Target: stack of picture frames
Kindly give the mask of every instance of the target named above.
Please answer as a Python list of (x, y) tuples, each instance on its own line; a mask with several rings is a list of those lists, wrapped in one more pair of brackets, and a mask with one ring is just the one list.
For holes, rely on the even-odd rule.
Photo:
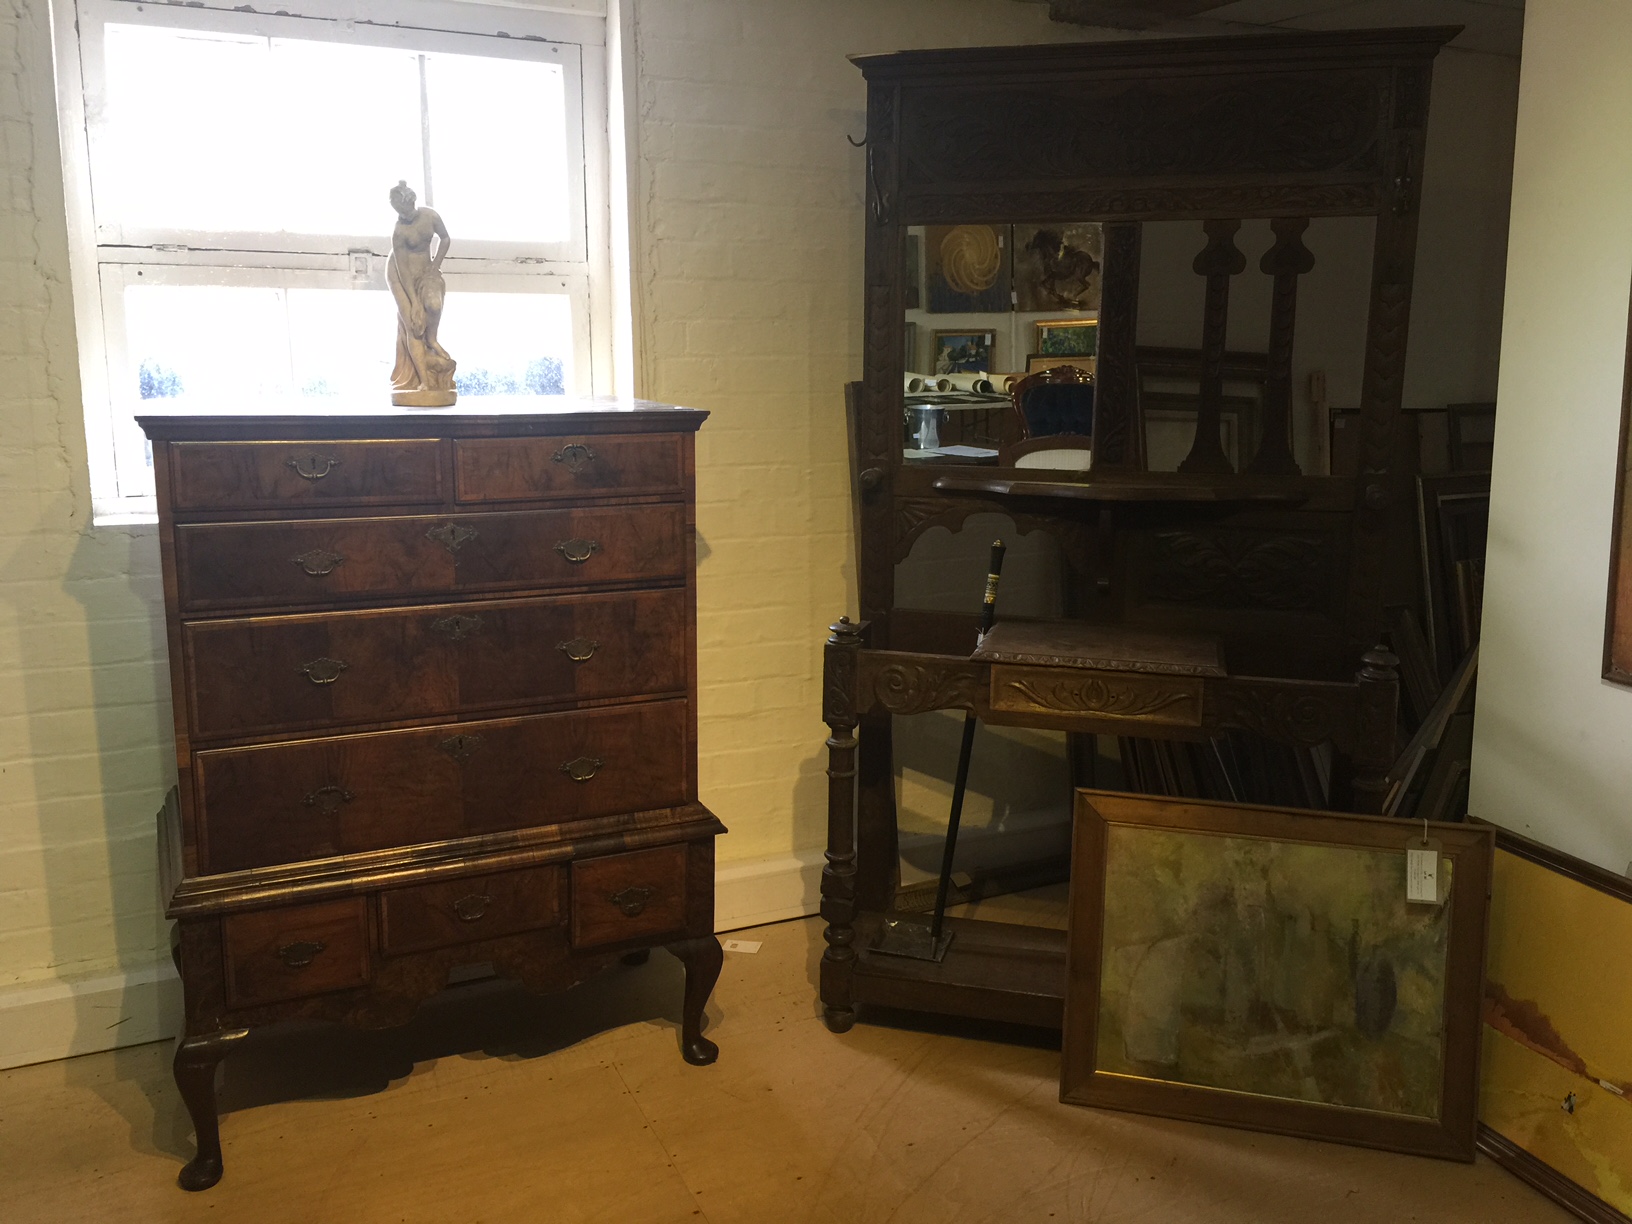
[(1494, 832), (1484, 827), (1201, 801), (1184, 802), (1085, 789), (1076, 798), (1061, 1101), (1470, 1161), (1475, 1154), (1482, 991)]

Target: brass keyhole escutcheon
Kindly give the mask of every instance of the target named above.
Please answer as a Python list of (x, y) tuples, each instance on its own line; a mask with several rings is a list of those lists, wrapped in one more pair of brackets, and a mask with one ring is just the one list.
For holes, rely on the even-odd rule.
[(438, 619), (432, 622), (430, 628), (434, 631), (447, 637), (453, 641), (460, 641), (478, 631), (482, 625), (481, 616), (456, 614)]
[(355, 799), (354, 793), (342, 787), (330, 784), (322, 786), (304, 796), (303, 804), (308, 807), (315, 807), (325, 815), (332, 815), (338, 811), (342, 805)]
[(286, 465), (302, 478), (308, 481), (316, 481), (326, 478), (342, 461), (339, 457), (330, 455), (313, 455), (307, 456), (299, 456), (286, 459)]
[(468, 759), (483, 742), (481, 736), (461, 733), (440, 742), (438, 748), (456, 760), (461, 762)]
[(320, 941), (299, 941), (277, 947), (276, 955), (285, 966), (292, 969), (300, 969), (310, 966), (318, 955), (326, 950), (326, 944)]
[(458, 552), (463, 546), (476, 538), (479, 534), (477, 530), (455, 523), (447, 523), (430, 529), (426, 533), (425, 537), (442, 546), (457, 559)]
[(291, 558), (292, 562), (297, 565), (309, 576), (327, 576), (344, 561), (343, 555), (322, 549), (313, 549)]
[(617, 893), (610, 894), (608, 899), (627, 917), (637, 916), (643, 911), (654, 894), (654, 890), (647, 887), (631, 886)]
[(321, 657), (301, 665), (296, 671), (306, 676), (314, 685), (326, 685), (334, 683), (349, 666), (346, 662), (326, 657)]
[(583, 783), (591, 780), (605, 763), (602, 759), (582, 756), (561, 764), (560, 770), (576, 782)]
[(601, 549), (597, 540), (573, 539), (560, 542), (555, 545), (555, 550), (563, 556), (570, 564), (582, 564)]
[(556, 649), (563, 653), (571, 660), (576, 663), (584, 662), (591, 658), (599, 647), (600, 643), (595, 640), (580, 637), (557, 643)]
[(468, 923), (476, 922), (484, 916), (491, 901), (491, 896), (479, 894), (471, 894), (460, 898), (453, 903), (454, 913), (460, 921)]
[(566, 444), (552, 456), (554, 462), (563, 464), (571, 474), (577, 475), (590, 463), (596, 459), (596, 453), (588, 445), (575, 443)]

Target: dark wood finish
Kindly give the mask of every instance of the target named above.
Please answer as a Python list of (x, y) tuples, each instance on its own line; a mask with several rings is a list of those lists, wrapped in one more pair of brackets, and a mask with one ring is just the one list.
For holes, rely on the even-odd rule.
[(1473, 823), (1486, 825), (1494, 830), (1498, 849), (1525, 859), (1619, 900), (1632, 903), (1632, 878), (1604, 868), (1475, 816), (1469, 818)]
[(383, 440), (363, 442), (328, 441), (316, 446), (300, 442), (180, 442), (168, 451), (173, 502), (177, 510), (229, 510), (312, 505), (339, 506), (440, 501), (443, 495), (440, 447), (430, 440)]
[(222, 922), (227, 975), (226, 992), (230, 1004), (246, 1007), (363, 985), (368, 975), (366, 911), (362, 897), (324, 903), (232, 915)]
[(1625, 528), (1626, 520), (1632, 516), (1632, 482), (1627, 479), (1632, 463), (1632, 313), (1629, 313), (1629, 335), (1623, 387), (1622, 411), (1615, 493), (1604, 650), (1603, 678), (1619, 684), (1632, 685), (1632, 558), (1627, 558), (1627, 550), (1632, 548), (1632, 532)]
[(1065, 668), (1130, 671), (1152, 674), (1223, 677), (1227, 675), (1218, 638), (1201, 635), (1182, 635), (1129, 626), (1054, 621), (1040, 622), (1010, 621), (994, 626), (972, 653), (971, 658), (996, 663)]
[(1184, 473), (1229, 474), (1233, 469), (1222, 448), (1219, 429), (1223, 395), (1223, 365), (1226, 340), (1230, 279), (1245, 270), (1245, 255), (1234, 245), (1234, 236), (1242, 227), (1239, 219), (1210, 219), (1203, 223), (1209, 244), (1194, 260), (1193, 271), (1207, 279), (1203, 323), (1201, 383), (1195, 440), (1188, 456), (1178, 467)]
[[(665, 504), (598, 509), (586, 508), (503, 513), (272, 522), (189, 524), (176, 532), (181, 605), (189, 613), (220, 609), (328, 605), (340, 601), (501, 591), (588, 587), (614, 583), (685, 581), (684, 507)], [(581, 562), (568, 559), (569, 541), (591, 541), (595, 548)]]
[(1262, 436), (1257, 453), (1245, 470), (1263, 475), (1297, 475), (1302, 472), (1291, 453), (1292, 429), (1292, 398), (1291, 375), (1295, 326), (1298, 277), (1313, 270), (1314, 258), (1301, 241), (1310, 221), (1306, 218), (1276, 218), (1271, 222), (1277, 241), (1261, 259), (1260, 270), (1274, 277), (1274, 282)]
[(472, 943), (555, 925), (560, 919), (561, 867), (547, 867), (533, 870), (464, 878), (384, 891), (380, 894), (381, 952), (387, 956), (458, 944)]
[(454, 448), (456, 498), (461, 502), (574, 499), (589, 494), (674, 494), (684, 490), (687, 470), (681, 439), (673, 434), (648, 438), (585, 436), (507, 440), (458, 440)]
[(1407, 826), (1394, 820), (1235, 804), (1166, 800), (1083, 790), (1078, 792), (1074, 838), (1069, 958), (1061, 1080), (1061, 1101), (1310, 1137), (1466, 1161), (1474, 1160), (1485, 940), (1494, 840), (1489, 830), (1462, 825), (1432, 826), (1443, 855), (1454, 862), (1444, 995), (1444, 1039), (1439, 1118), (1427, 1119), (1101, 1072), (1096, 1065), (1107, 833), (1111, 825), (1131, 825), (1296, 842), (1399, 851), (1403, 862)]
[(291, 616), (189, 622), (183, 630), (195, 735), (201, 740), (287, 730), (405, 720), (553, 702), (686, 692), (687, 592), (677, 588), (637, 593), (514, 600)]
[(572, 866), (572, 940), (575, 947), (586, 948), (672, 934), (684, 927), (686, 912), (685, 847), (669, 846), (614, 856), (579, 860)]
[[(1362, 811), (1380, 808), (1396, 750), (1399, 674), (1382, 641), (1386, 609), (1414, 601), (1411, 496), (1400, 411), (1432, 62), (1453, 27), (918, 51), (856, 58), (868, 84), (862, 385), (848, 398), (856, 511), (858, 621), (836, 625), (825, 654), (823, 718), (829, 729), (829, 849), (821, 897), (826, 928), (820, 992), (829, 1026), (845, 1029), (869, 1001), (967, 1014), (964, 998), (981, 998), (982, 1014), (1037, 1023), (1048, 1011), (1014, 957), (947, 953), (957, 971), (867, 953), (864, 941), (892, 899), (897, 859), (890, 718), (944, 708), (1071, 732), (1193, 739), (1227, 727), (1334, 750), (1334, 802)], [(1194, 368), (1210, 388), (1231, 360), (1223, 348), (1228, 282), (1240, 257), (1228, 237), (1238, 219), (1282, 219), (1272, 355), (1257, 359), (1266, 379), (1291, 348), (1299, 251), (1290, 233), (1304, 219), (1373, 217), (1372, 277), (1353, 477), (1290, 475), (1275, 440), (1256, 439), (1269, 473), (1223, 471), (1214, 412), (1198, 431), (1207, 472), (1147, 473), (1139, 397), (1138, 295), (1144, 222), (1181, 219), (1211, 223), (1212, 329)], [(909, 225), (1047, 223), (1064, 217), (1104, 224), (1093, 470), (1087, 476), (903, 462), (903, 247)], [(1054, 537), (1065, 560), (1068, 614), (1097, 625), (1137, 626), (1219, 640), (1229, 675), (1199, 677), (1178, 718), (1129, 720), (1107, 703), (1130, 673), (1089, 667), (1056, 679), (1060, 700), (994, 711), (994, 665), (970, 660), (974, 628), (963, 619), (896, 607), (895, 567), (924, 533), (994, 509)], [(981, 935), (993, 949), (1030, 938), (1017, 928)], [(1266, 391), (1265, 430), (1283, 430)]]
[[(713, 839), (724, 828), (697, 799), (693, 436), (706, 414), (661, 405), (566, 401), (542, 411), (142, 417), (154, 448), (179, 781), (161, 816), (162, 867), (184, 990), (185, 1023), (174, 1072), (198, 1134), (198, 1153), (179, 1178), (189, 1190), (214, 1185), (223, 1168), (213, 1076), (221, 1057), (252, 1027), (305, 1017), (373, 1027), (403, 1023), (462, 966), (480, 962), (536, 991), (562, 990), (650, 946), (670, 945), (688, 965), (678, 1044), (688, 1062), (710, 1062), (715, 1048), (700, 1033), (721, 957), (713, 933)], [(615, 931), (574, 867), (581, 860), (653, 896)]]
[[(194, 756), (201, 864), (214, 873), (412, 845), (679, 806), (688, 796), (688, 706), (682, 699), (581, 711), (204, 751)], [(576, 761), (600, 762), (582, 782), (568, 768)]]
[(1632, 1224), (1632, 1218), (1560, 1173), (1482, 1122), (1478, 1128), (1477, 1148), (1479, 1152), (1586, 1224)]

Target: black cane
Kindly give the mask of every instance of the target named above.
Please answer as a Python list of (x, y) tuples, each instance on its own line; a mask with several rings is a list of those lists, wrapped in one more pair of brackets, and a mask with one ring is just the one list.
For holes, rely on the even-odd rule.
[[(931, 948), (937, 946), (942, 930), (971, 759), (972, 749), (977, 720), (972, 710), (966, 715), (937, 890), (935, 910), (930, 932)], [(992, 543), (990, 565), (983, 598), (978, 644), (992, 628), (995, 615), (995, 602), (1005, 547), (999, 539)]]

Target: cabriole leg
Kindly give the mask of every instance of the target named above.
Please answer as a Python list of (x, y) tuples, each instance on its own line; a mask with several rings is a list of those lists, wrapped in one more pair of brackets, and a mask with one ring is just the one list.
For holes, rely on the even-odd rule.
[(709, 936), (681, 941), (669, 945), (669, 950), (685, 965), (686, 975), (683, 1008), (681, 1053), (686, 1062), (699, 1066), (712, 1064), (718, 1056), (718, 1046), (701, 1035), (706, 1004), (717, 982), (723, 963), (723, 950), (716, 936)]
[(222, 1177), (223, 1163), (219, 1134), (219, 1118), (214, 1076), (222, 1059), (248, 1033), (245, 1028), (183, 1038), (178, 1044), (173, 1063), (173, 1074), (194, 1126), (197, 1144), (195, 1156), (178, 1175), (178, 1184), (187, 1191), (200, 1191), (215, 1185)]

